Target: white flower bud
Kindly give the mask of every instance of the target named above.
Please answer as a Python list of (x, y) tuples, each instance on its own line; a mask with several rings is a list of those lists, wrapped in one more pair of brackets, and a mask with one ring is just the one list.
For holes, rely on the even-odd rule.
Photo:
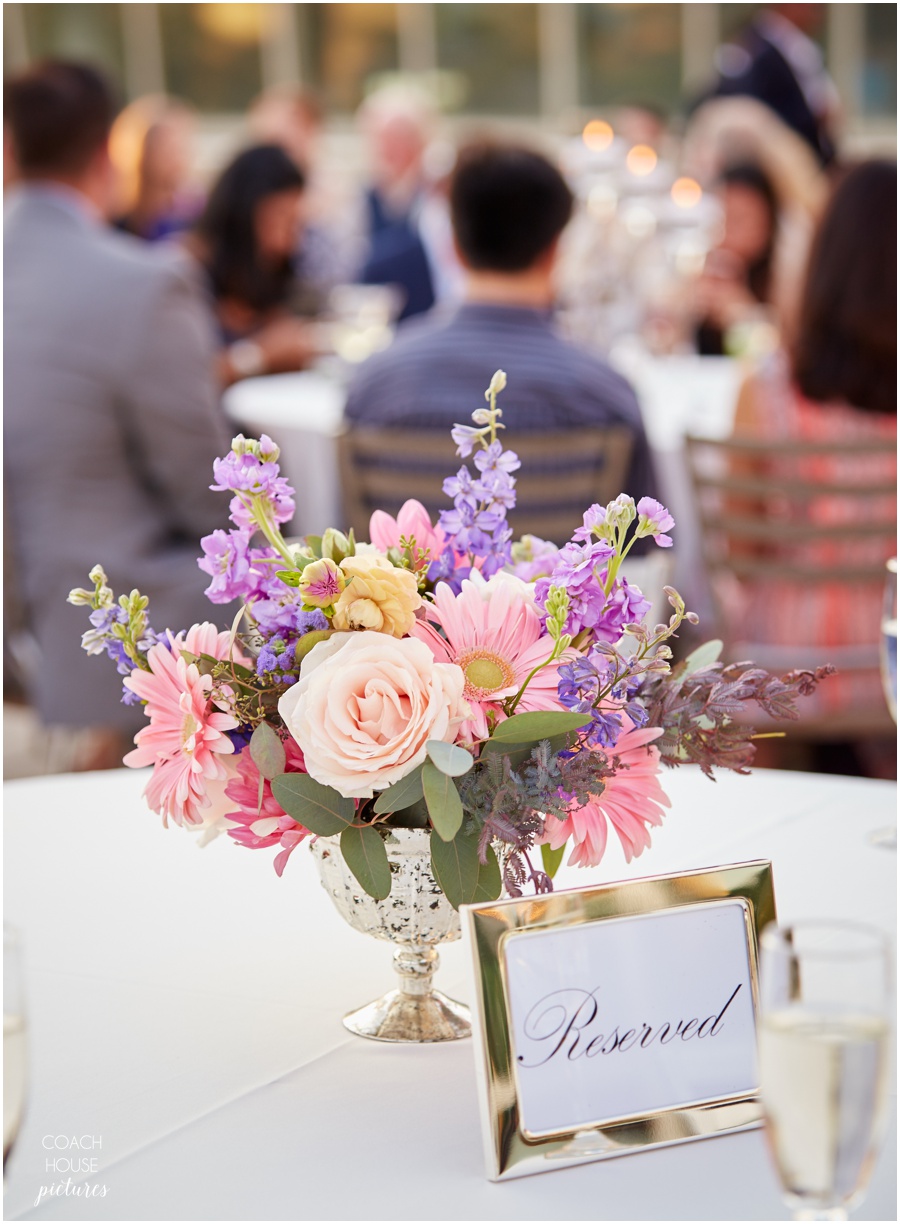
[(491, 421), (491, 412), (487, 409), (477, 409), (472, 414), (472, 419), (475, 424), (481, 426), (489, 425)]
[(488, 390), (485, 394), (485, 398), (489, 400), (504, 390), (507, 384), (507, 376), (503, 370), (497, 370), (492, 377)]

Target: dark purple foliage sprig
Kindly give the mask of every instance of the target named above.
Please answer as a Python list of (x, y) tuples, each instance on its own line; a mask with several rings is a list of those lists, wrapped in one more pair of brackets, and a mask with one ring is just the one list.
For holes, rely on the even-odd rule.
[(530, 882), (538, 893), (552, 891), (552, 883), (546, 873), (532, 865), (528, 853), (542, 835), (548, 818), (566, 819), (571, 805), (585, 806), (591, 794), (602, 793), (603, 779), (613, 772), (616, 762), (599, 751), (558, 755), (546, 740), (535, 746), (527, 760), (514, 770), (507, 755), (488, 755), (480, 767), (471, 771), (461, 783), (460, 792), (464, 808), (474, 818), (480, 832), (479, 855), (483, 863), (491, 843), (499, 844), (504, 886), (509, 896), (520, 896), (524, 885)]
[(812, 670), (794, 670), (779, 678), (749, 662), (726, 664), (715, 662), (680, 677), (686, 669), (683, 663), (669, 677), (653, 676), (646, 681), (642, 695), (647, 704), (650, 723), (663, 728), (663, 735), (655, 741), (664, 762), (670, 766), (694, 762), (712, 779), (714, 765), (746, 775), (755, 755), (754, 727), (735, 719), (749, 701), (775, 720), (792, 721), (797, 720), (796, 698), (811, 695), (821, 681), (837, 671), (831, 664)]

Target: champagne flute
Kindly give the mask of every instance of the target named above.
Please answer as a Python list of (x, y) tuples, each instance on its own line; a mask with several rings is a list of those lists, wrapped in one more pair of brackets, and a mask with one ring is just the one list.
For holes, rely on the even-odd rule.
[(24, 1107), (26, 1083), (26, 1033), (20, 940), (14, 928), (4, 922), (3, 987), (3, 1147), (4, 1180), (7, 1160), (20, 1128)]
[(796, 1219), (847, 1220), (847, 1209), (859, 1203), (864, 1195), (885, 1125), (888, 1090), (890, 963), (888, 939), (879, 931), (866, 925), (823, 920), (803, 922), (783, 930), (771, 925), (762, 933), (761, 948), (759, 1048), (762, 1101), (767, 1141), (787, 1202)]
[(897, 689), (898, 683), (897, 658), (897, 558), (893, 557), (886, 564), (887, 575), (885, 583), (881, 630), (881, 671), (885, 697), (894, 722), (897, 723)]

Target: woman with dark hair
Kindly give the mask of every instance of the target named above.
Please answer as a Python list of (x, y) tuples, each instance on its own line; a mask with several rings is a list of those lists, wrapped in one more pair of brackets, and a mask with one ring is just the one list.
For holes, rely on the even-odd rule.
[(302, 227), (304, 174), (279, 145), (262, 145), (245, 150), (226, 167), (213, 188), (188, 245), (204, 269), (213, 299), (223, 347), (220, 373), (225, 384), (248, 376), (303, 368), (313, 354), (310, 329), (289, 312), (295, 281), (293, 262)]
[(725, 168), (715, 186), (723, 207), (723, 233), (720, 242), (707, 256), (703, 274), (697, 283), (695, 293), (696, 328), (695, 337), (697, 351), (702, 355), (722, 355), (726, 349), (727, 334), (730, 328), (757, 315), (772, 302), (772, 266), (779, 221), (779, 202), (770, 180), (760, 167), (752, 163), (741, 163)]
[[(896, 484), (897, 378), (897, 168), (891, 161), (870, 161), (853, 167), (838, 181), (812, 244), (803, 293), (787, 352), (772, 355), (742, 386), (736, 413), (735, 435), (760, 439), (836, 444), (833, 458), (804, 459), (801, 454), (789, 461), (791, 478), (825, 480), (837, 490), (801, 507), (804, 518), (816, 525), (835, 525), (835, 535), (804, 544), (780, 543), (769, 549), (776, 560), (823, 562), (838, 569), (887, 560), (896, 546), (873, 533), (863, 557), (857, 543), (850, 554), (840, 536), (842, 522), (896, 523), (896, 495), (874, 492)], [(740, 594), (740, 623), (758, 641), (787, 645), (822, 646), (823, 662), (828, 660), (828, 647), (873, 646), (879, 639), (882, 586), (837, 581), (809, 589), (800, 581), (760, 580)], [(848, 673), (832, 678), (814, 697), (823, 709), (883, 704), (878, 674)], [(778, 523), (789, 523), (795, 512), (791, 506), (764, 507), (776, 537)], [(873, 489), (872, 496), (851, 500), (836, 493), (841, 486)], [(885, 444), (877, 453), (853, 454), (853, 444), (867, 440)]]

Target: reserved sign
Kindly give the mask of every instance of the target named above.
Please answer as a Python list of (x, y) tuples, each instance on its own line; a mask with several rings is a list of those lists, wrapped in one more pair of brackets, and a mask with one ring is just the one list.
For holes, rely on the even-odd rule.
[(753, 999), (746, 936), (746, 903), (735, 901), (586, 924), (568, 930), (513, 934), (506, 942), (504, 952), (514, 1063), (522, 1127), (525, 1134), (539, 1135), (642, 1116), (648, 1111), (755, 1093), (758, 1087)]
[(756, 1035), (758, 938), (764, 926), (776, 919), (770, 863), (755, 862), (463, 907), (463, 923), (474, 956), (476, 1007), (473, 1014), (489, 1177), (496, 1180), (759, 1125)]

